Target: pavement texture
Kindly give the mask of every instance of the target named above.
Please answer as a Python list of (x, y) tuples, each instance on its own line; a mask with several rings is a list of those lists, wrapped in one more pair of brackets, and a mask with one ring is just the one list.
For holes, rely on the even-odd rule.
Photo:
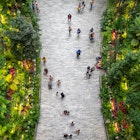
[[(72, 140), (107, 140), (106, 136), (104, 124), (102, 115), (101, 111), (100, 90), (99, 77), (102, 72), (97, 69), (94, 70), (90, 79), (86, 77), (87, 66), (93, 66), (96, 62), (96, 56), (100, 55), (101, 42), (100, 27), (100, 21), (102, 14), (106, 7), (106, 0), (95, 0), (94, 4), (92, 9), (90, 9), (90, 1), (88, 0), (85, 1), (85, 8), (79, 13), (77, 12), (78, 0), (39, 0), (38, 4), (40, 11), (38, 15), (40, 20), (39, 22), (41, 37), (42, 48), (40, 57), (46, 57), (47, 59), (46, 64), (41, 63), (41, 78), (40, 101), (40, 116), (35, 139), (38, 140), (63, 140), (64, 133), (71, 134), (73, 135)], [(89, 30), (93, 26), (95, 34), (95, 41), (90, 43), (89, 36)], [(53, 75), (52, 89), (49, 91), (48, 86), (49, 75)], [(79, 49), (82, 51), (80, 56), (77, 60), (76, 51)], [(43, 75), (44, 68), (48, 68), (48, 76)], [(63, 115), (63, 110), (67, 110), (71, 113), (67, 116)], [(76, 31), (79, 27), (81, 29), (81, 33), (78, 38)], [(69, 13), (73, 16), (70, 22), (67, 17)], [(65, 98), (61, 99), (60, 93), (62, 92), (65, 94)], [(61, 84), (58, 88), (57, 84), (57, 80), (61, 80)], [(69, 34), (68, 29), (70, 25), (72, 29), (71, 34)], [(77, 129), (80, 129), (80, 135), (75, 134)], [(71, 127), (70, 123), (74, 121), (75, 125)], [(59, 94), (56, 95), (57, 90)]]

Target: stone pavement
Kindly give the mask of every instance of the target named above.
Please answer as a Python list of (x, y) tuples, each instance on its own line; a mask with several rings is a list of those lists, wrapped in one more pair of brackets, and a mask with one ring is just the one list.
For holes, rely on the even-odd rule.
[[(69, 133), (73, 134), (73, 140), (106, 140), (106, 136), (103, 119), (100, 109), (101, 109), (101, 102), (99, 96), (100, 92), (99, 85), (99, 75), (101, 74), (100, 70), (95, 70), (92, 75), (90, 79), (87, 79), (85, 75), (87, 66), (93, 66), (96, 62), (95, 57), (100, 54), (101, 41), (100, 30), (100, 22), (101, 16), (106, 7), (106, 0), (95, 0), (92, 11), (90, 8), (90, 0), (86, 0), (85, 5), (86, 3), (85, 9), (81, 13), (77, 13), (77, 7), (80, 0), (40, 0), (38, 2), (40, 10), (39, 16), (40, 20), (39, 23), (41, 31), (41, 40), (42, 44), (41, 59), (44, 55), (47, 59), (46, 64), (41, 64), (42, 71), (41, 78), (41, 87), (40, 94), (41, 98), (40, 107), (40, 117), (35, 140), (63, 140), (63, 133)], [(52, 75), (54, 77), (53, 82), (53, 89), (49, 90), (47, 85), (48, 83), (48, 77), (43, 75), (43, 70), (46, 66), (49, 71), (48, 75)], [(92, 26), (94, 28), (95, 36), (95, 42), (91, 43), (89, 39), (89, 30)], [(81, 48), (82, 52), (79, 59), (76, 58), (76, 50)], [(65, 109), (70, 111), (70, 115), (65, 117), (62, 113)], [(68, 23), (67, 16), (70, 12), (72, 15), (72, 21)], [(81, 33), (78, 38), (76, 32), (77, 28), (81, 28)], [(59, 78), (61, 81), (61, 86), (57, 88), (56, 82)], [(67, 96), (62, 100), (60, 96), (61, 91)], [(75, 129), (80, 129), (81, 131), (80, 136), (75, 133)], [(73, 28), (70, 36), (68, 30), (69, 25)], [(70, 126), (71, 121), (75, 121), (75, 126)], [(58, 96), (56, 96), (56, 91), (60, 92)]]

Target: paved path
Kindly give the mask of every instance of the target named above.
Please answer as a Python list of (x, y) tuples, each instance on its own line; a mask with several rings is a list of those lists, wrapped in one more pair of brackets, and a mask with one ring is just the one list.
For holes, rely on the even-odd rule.
[[(92, 10), (89, 10), (90, 5), (88, 0), (86, 2), (86, 7), (82, 13), (77, 13), (78, 0), (40, 0), (39, 3), (40, 11), (39, 16), (40, 20), (39, 23), (41, 31), (42, 36), (41, 37), (42, 46), (41, 57), (46, 56), (47, 60), (46, 65), (41, 64), (42, 69), (41, 92), (41, 101), (40, 118), (37, 130), (36, 140), (63, 140), (63, 133), (73, 133), (73, 140), (106, 140), (105, 130), (102, 115), (100, 111), (101, 107), (101, 104), (99, 96), (100, 91), (99, 88), (99, 79), (100, 71), (96, 69), (93, 73), (90, 79), (87, 79), (85, 75), (87, 66), (92, 66), (96, 63), (95, 57), (100, 54), (101, 39), (100, 34), (100, 22), (101, 16), (105, 8), (106, 0), (95, 0), (95, 2)], [(52, 75), (54, 77), (52, 90), (48, 90), (47, 84), (48, 82), (48, 77), (43, 75), (43, 70), (46, 66), (49, 71), (49, 75)], [(95, 43), (90, 43), (88, 36), (90, 27), (94, 27), (95, 35)], [(83, 50), (79, 59), (76, 58), (76, 52), (77, 48)], [(62, 100), (60, 97), (60, 95), (56, 96), (56, 90), (60, 93), (63, 92), (67, 96)], [(62, 115), (62, 111), (66, 109), (70, 111), (70, 115), (66, 116)], [(72, 21), (70, 22), (67, 21), (67, 16), (70, 12), (72, 15)], [(81, 33), (78, 39), (76, 32), (77, 28), (81, 28)], [(58, 89), (56, 82), (59, 78), (61, 81), (61, 85)], [(71, 36), (69, 36), (68, 29), (69, 24), (72, 28)], [(80, 135), (76, 135), (75, 130), (80, 128), (81, 132)], [(70, 124), (71, 120), (75, 122), (75, 126), (71, 127)]]

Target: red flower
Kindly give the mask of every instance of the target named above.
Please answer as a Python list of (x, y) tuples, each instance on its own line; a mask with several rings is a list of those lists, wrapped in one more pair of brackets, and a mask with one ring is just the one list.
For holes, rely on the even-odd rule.
[(113, 41), (111, 45), (113, 48), (115, 45), (115, 43)]
[(129, 126), (129, 124), (125, 124), (127, 125), (123, 126), (127, 129)]
[(13, 94), (13, 90), (9, 89), (7, 93), (7, 99), (10, 100), (11, 100), (11, 95)]
[(112, 31), (112, 33), (116, 32), (114, 28)]
[(15, 69), (14, 68), (10, 68), (9, 72), (12, 76), (13, 77), (15, 73)]
[(12, 95), (13, 94), (13, 90), (11, 89), (9, 89), (8, 92), (9, 95)]
[(21, 112), (23, 114), (27, 113), (26, 112), (26, 109), (22, 109)]

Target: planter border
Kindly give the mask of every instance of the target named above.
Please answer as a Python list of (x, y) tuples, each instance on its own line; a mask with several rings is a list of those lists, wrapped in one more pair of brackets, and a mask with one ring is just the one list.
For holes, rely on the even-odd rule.
[[(107, 128), (105, 123), (105, 119), (103, 115), (102, 116), (104, 123), (105, 131), (107, 140), (109, 140), (109, 137)], [(102, 84), (100, 83), (102, 83), (101, 76), (99, 76), (99, 80), (100, 92), (101, 93)], [(101, 98), (100, 97), (101, 104), (102, 106), (102, 102), (103, 102)]]
[[(42, 73), (41, 60), (40, 62), (40, 66), (39, 64), (40, 70), (40, 82), (39, 95), (39, 117), (35, 127), (34, 139), (36, 140), (37, 132), (39, 122), (40, 118), (40, 113), (41, 99), (41, 85), (42, 77)], [(40, 54), (39, 57), (41, 57)]]

